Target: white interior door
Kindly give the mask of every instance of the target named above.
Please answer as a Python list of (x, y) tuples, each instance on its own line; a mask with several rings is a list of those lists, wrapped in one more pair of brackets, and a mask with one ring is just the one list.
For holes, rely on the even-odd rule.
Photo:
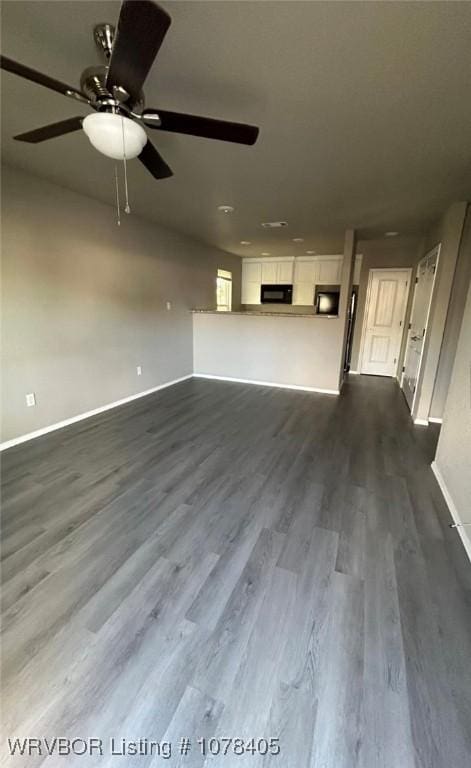
[(388, 376), (395, 376), (397, 368), (397, 364), (404, 327), (404, 320), (410, 276), (410, 270), (395, 270), (379, 269), (370, 270), (363, 336), (363, 341), (361, 373)]
[(418, 264), (407, 346), (404, 365), (404, 371), (402, 381), (402, 386), (409, 408), (413, 411), (417, 381), (420, 371), (433, 291), (435, 276), (439, 253), (439, 246), (428, 253)]

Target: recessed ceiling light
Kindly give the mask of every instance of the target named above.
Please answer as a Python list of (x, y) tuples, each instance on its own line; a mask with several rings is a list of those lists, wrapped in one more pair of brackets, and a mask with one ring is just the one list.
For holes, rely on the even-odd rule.
[(227, 205), (221, 205), (219, 206), (218, 207), (218, 211), (222, 212), (226, 214), (229, 214), (234, 212), (234, 207)]
[(293, 242), (297, 243), (301, 243), (304, 242), (304, 239), (299, 237), (295, 237), (297, 238), (293, 238)]
[(307, 249), (306, 254), (310, 255), (314, 255), (316, 252), (313, 250), (308, 250)]
[(396, 231), (387, 231), (389, 232), (385, 232), (385, 236), (388, 237), (393, 237), (398, 235), (400, 233)]
[(261, 255), (264, 256), (270, 256), (270, 253), (268, 252), (262, 252)]
[(239, 242), (241, 243), (240, 244), (244, 246), (250, 245), (252, 243), (249, 241), (243, 240)]

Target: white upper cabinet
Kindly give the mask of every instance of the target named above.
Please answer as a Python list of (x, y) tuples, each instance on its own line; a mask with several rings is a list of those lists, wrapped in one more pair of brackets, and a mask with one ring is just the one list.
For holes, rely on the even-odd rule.
[(314, 302), (315, 288), (316, 284), (335, 285), (340, 284), (343, 259), (341, 255), (325, 257), (320, 256), (306, 257), (301, 257), (295, 261), (294, 280), (293, 305), (313, 306)]
[(242, 281), (241, 302), (244, 304), (260, 304), (260, 289), (262, 277), (262, 266), (260, 261), (244, 260), (242, 264)]
[(248, 282), (257, 282), (260, 284), (262, 281), (262, 265), (260, 261), (245, 261), (244, 259), (242, 267), (242, 280)]
[(294, 278), (293, 305), (309, 306), (314, 304), (314, 289), (316, 278), (316, 271), (317, 269), (316, 262), (312, 259), (301, 261), (297, 259), (294, 270)]
[(316, 263), (312, 258), (311, 260), (301, 261), (297, 261), (295, 267), (295, 278), (294, 276), (295, 283), (299, 283), (306, 282), (314, 284), (316, 281)]
[(277, 263), (272, 261), (264, 261), (261, 265), (261, 280), (262, 284), (275, 284), (277, 281)]
[[(290, 258), (277, 257), (259, 259), (247, 258), (243, 260), (242, 271), (242, 304), (260, 304), (260, 289), (262, 284), (272, 285), (279, 284), (293, 284), (293, 305), (313, 306), (316, 285), (339, 285), (341, 281), (343, 260), (343, 255), (331, 256), (303, 256), (296, 259)], [(358, 255), (355, 260), (353, 283), (358, 285), (360, 278), (362, 256)]]
[(261, 262), (261, 280), (262, 284), (291, 284), (293, 281), (293, 260), (283, 260), (265, 260)]
[(343, 262), (343, 257), (336, 257), (334, 258), (320, 258), (317, 262), (317, 270), (316, 283), (321, 284), (339, 284), (341, 281), (342, 266)]
[(279, 284), (291, 284), (293, 281), (293, 261), (280, 261), (276, 263), (277, 269), (277, 277), (276, 282)]

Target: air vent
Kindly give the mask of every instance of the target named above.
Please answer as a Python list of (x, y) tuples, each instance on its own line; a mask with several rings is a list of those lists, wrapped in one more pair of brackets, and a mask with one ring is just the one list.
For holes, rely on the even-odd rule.
[(280, 221), (276, 222), (264, 222), (260, 225), (264, 228), (280, 228), (288, 226), (288, 223), (285, 221)]

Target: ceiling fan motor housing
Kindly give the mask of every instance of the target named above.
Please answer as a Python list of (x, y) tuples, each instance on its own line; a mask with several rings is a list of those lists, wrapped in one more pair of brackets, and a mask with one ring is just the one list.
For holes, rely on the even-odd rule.
[(142, 90), (138, 100), (132, 100), (124, 90), (123, 95), (116, 93), (110, 93), (106, 85), (108, 71), (108, 67), (104, 65), (96, 65), (87, 68), (83, 71), (80, 81), (80, 89), (91, 102), (94, 107), (99, 111), (122, 111), (125, 115), (136, 109), (139, 113), (144, 107), (144, 97)]
[(108, 68), (103, 65), (97, 65), (86, 68), (82, 73), (80, 81), (80, 90), (94, 103), (102, 99), (110, 98), (111, 96), (106, 87), (106, 79)]

